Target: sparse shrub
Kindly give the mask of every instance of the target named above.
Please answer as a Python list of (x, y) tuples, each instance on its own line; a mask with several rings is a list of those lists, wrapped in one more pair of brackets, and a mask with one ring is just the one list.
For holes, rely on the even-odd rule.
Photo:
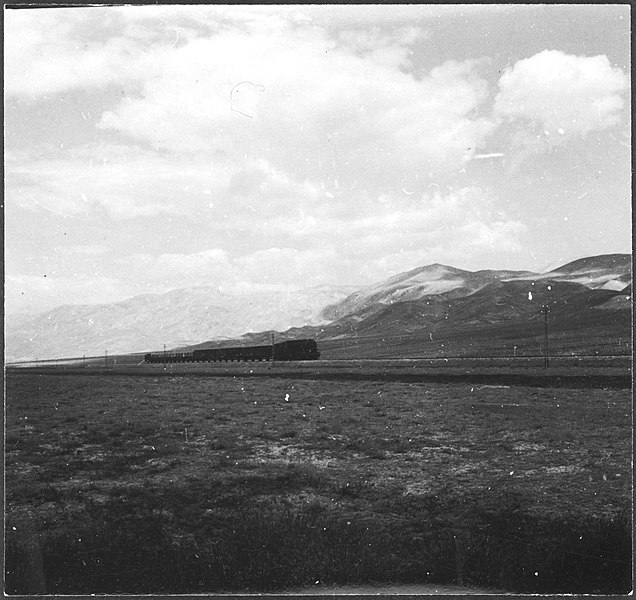
[(298, 488), (307, 487), (320, 487), (324, 481), (324, 477), (319, 469), (311, 465), (300, 464), (296, 463), (291, 463), (281, 472), (276, 476), (276, 480), (288, 487), (294, 487)]
[(105, 443), (103, 445), (106, 450), (116, 451), (121, 449), (125, 443), (125, 439), (120, 435), (114, 435), (116, 436), (111, 436), (109, 440)]
[(407, 439), (401, 438), (396, 439), (391, 439), (386, 442), (386, 448), (392, 453), (399, 454), (403, 454), (413, 449), (413, 443)]
[(54, 486), (50, 485), (40, 487), (39, 499), (43, 502), (56, 502), (60, 501), (61, 497), (60, 493)]
[(317, 427), (317, 431), (328, 434), (335, 435), (342, 435), (344, 429), (342, 424), (338, 422), (330, 422), (326, 423), (322, 423)]
[(154, 424), (143, 421), (130, 421), (127, 425), (127, 430), (133, 433), (142, 437), (150, 437), (158, 433)]
[(346, 445), (347, 449), (362, 452), (371, 458), (376, 459), (386, 459), (386, 445), (384, 440), (379, 440), (376, 438), (352, 438)]
[(339, 495), (347, 497), (354, 497), (352, 498), (362, 497), (369, 492), (371, 486), (367, 483), (360, 481), (351, 481), (339, 485), (336, 490)]
[(236, 447), (236, 443), (230, 436), (224, 435), (219, 435), (212, 439), (208, 440), (207, 445), (209, 449), (214, 450), (227, 450), (232, 449)]
[(306, 504), (304, 508), (304, 512), (308, 515), (312, 515), (323, 514), (325, 511), (325, 507), (321, 501), (317, 499), (315, 499)]
[(275, 432), (266, 429), (262, 429), (254, 434), (258, 438), (270, 441), (276, 441), (280, 439), (280, 435)]

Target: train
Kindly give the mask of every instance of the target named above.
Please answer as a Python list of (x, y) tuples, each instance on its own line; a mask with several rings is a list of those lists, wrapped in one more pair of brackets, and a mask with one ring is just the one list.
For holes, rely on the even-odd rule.
[(256, 361), (294, 361), (317, 360), (321, 357), (316, 341), (312, 339), (302, 339), (300, 340), (289, 340), (265, 346), (251, 346), (207, 349), (195, 350), (191, 352), (147, 353), (144, 357), (144, 363), (177, 363), (200, 362), (230, 362), (235, 361), (239, 362)]

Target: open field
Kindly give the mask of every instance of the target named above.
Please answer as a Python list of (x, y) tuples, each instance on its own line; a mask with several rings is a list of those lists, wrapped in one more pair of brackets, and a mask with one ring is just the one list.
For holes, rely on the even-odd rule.
[(205, 376), (290, 378), (354, 381), (391, 381), (409, 383), (466, 383), (562, 387), (577, 388), (630, 389), (632, 384), (631, 369), (631, 356), (566, 356), (550, 357), (550, 367), (545, 369), (543, 357), (459, 357), (404, 359), (364, 359), (273, 362), (160, 363), (148, 364), (143, 361), (143, 356), (131, 354), (112, 357), (108, 359), (96, 357), (14, 364), (7, 367), (11, 372), (27, 368), (31, 374), (108, 375)]
[(467, 381), (444, 382), (357, 380), (265, 376), (238, 371), (219, 378), (159, 370), (134, 373), (20, 369), (7, 371), (6, 412), (7, 591), (49, 593), (274, 591), (316, 584), (449, 583), (524, 592), (625, 593), (631, 589), (631, 394), (630, 390), (498, 385)]
[[(519, 358), (542, 357), (544, 350), (544, 331), (542, 320), (526, 321), (522, 319), (503, 323), (443, 325), (430, 331), (425, 326), (413, 331), (397, 333), (395, 326), (373, 334), (369, 332), (362, 335), (344, 329), (339, 338), (317, 339), (324, 359), (364, 358), (393, 359), (402, 357), (419, 358), (450, 357), (492, 357), (509, 358), (515, 355)], [(617, 313), (600, 311), (583, 315), (574, 315), (550, 321), (549, 346), (550, 355), (559, 359), (574, 355), (601, 356), (620, 355), (631, 356), (631, 311), (625, 310)]]
[[(515, 357), (509, 356), (484, 355), (471, 357), (450, 355), (431, 357), (377, 359), (371, 358), (330, 358), (330, 350), (321, 344), (322, 358), (318, 361), (297, 361), (293, 363), (277, 362), (249, 362), (250, 367), (275, 364), (280, 366), (284, 364), (306, 366), (315, 365), (314, 369), (362, 367), (366, 365), (376, 370), (378, 366), (418, 368), (443, 367), (477, 368), (492, 367), (511, 369), (544, 369), (544, 359), (542, 355), (522, 356)], [(89, 368), (123, 368), (146, 367), (153, 365), (145, 363), (143, 354), (130, 354), (110, 356), (77, 357), (8, 363), (8, 368), (60, 367)], [(549, 359), (551, 367), (560, 369), (605, 368), (630, 370), (632, 362), (632, 353), (600, 355), (588, 354), (551, 355)], [(209, 366), (226, 366), (233, 363), (203, 363)], [(178, 363), (166, 363), (173, 366)]]

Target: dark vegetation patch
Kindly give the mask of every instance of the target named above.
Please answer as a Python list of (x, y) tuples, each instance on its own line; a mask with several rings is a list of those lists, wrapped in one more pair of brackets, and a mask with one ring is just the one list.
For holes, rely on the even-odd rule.
[[(457, 583), (484, 588), (539, 593), (627, 593), (630, 589), (631, 568), (630, 563), (631, 543), (628, 510), (614, 518), (591, 518), (568, 521), (530, 516), (514, 498), (497, 498), (496, 507), (486, 507), (467, 498), (427, 498), (400, 515), (338, 515), (312, 506), (302, 511), (273, 505), (254, 508), (238, 505), (233, 512), (199, 517), (194, 531), (175, 526), (169, 511), (147, 510), (142, 514), (134, 504), (114, 501), (72, 532), (57, 530), (41, 537), (39, 542), (48, 594), (125, 593), (246, 592), (279, 591), (320, 582), (330, 584), (362, 584), (371, 581), (442, 584)], [(7, 592), (22, 593), (29, 588), (28, 553), (33, 551), (16, 532), (7, 537)]]

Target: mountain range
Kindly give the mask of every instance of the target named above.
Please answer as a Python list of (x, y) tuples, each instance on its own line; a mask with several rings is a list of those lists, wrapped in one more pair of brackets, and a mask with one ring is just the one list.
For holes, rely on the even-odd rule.
[(137, 296), (120, 302), (96, 305), (65, 305), (32, 317), (7, 320), (5, 343), (7, 361), (93, 356), (162, 350), (165, 344), (168, 349), (196, 343), (202, 340), (221, 340), (240, 336), (248, 329), (286, 329), (292, 326), (304, 326), (324, 322), (320, 314), (325, 305), (339, 301), (353, 289), (322, 286), (299, 291), (283, 292), (270, 291), (239, 295), (223, 293), (213, 286), (198, 286), (175, 290), (162, 294), (149, 294)]
[[(544, 273), (521, 271), (487, 270), (472, 272), (437, 264), (421, 267), (359, 290), (323, 310), (322, 315), (327, 322), (318, 326), (291, 329), (282, 335), (291, 338), (309, 337), (317, 339), (324, 358), (406, 358), (454, 356), (541, 355), (543, 351), (544, 316), (540, 309), (548, 305), (552, 352), (583, 354), (626, 354), (631, 352), (631, 255), (604, 255), (581, 259)], [(252, 333), (233, 343), (256, 344), (268, 343), (268, 334)], [(220, 344), (202, 344), (196, 347), (207, 347)]]
[(560, 335), (563, 348), (584, 345), (598, 347), (627, 342), (631, 335), (631, 254), (611, 254), (580, 259), (544, 273), (504, 270), (467, 271), (439, 264), (420, 267), (360, 289), (324, 286), (293, 292), (265, 292), (237, 297), (221, 293), (215, 287), (205, 286), (176, 290), (160, 295), (141, 295), (122, 302), (89, 306), (62, 306), (29, 319), (24, 316), (6, 326), (6, 360), (84, 356), (162, 350), (165, 343), (168, 349), (270, 342), (272, 333), (279, 339), (309, 337), (319, 340), (323, 355), (334, 358), (355, 357), (384, 357), (461, 354), (526, 345), (527, 352), (539, 352), (543, 305), (549, 305), (552, 330)]

